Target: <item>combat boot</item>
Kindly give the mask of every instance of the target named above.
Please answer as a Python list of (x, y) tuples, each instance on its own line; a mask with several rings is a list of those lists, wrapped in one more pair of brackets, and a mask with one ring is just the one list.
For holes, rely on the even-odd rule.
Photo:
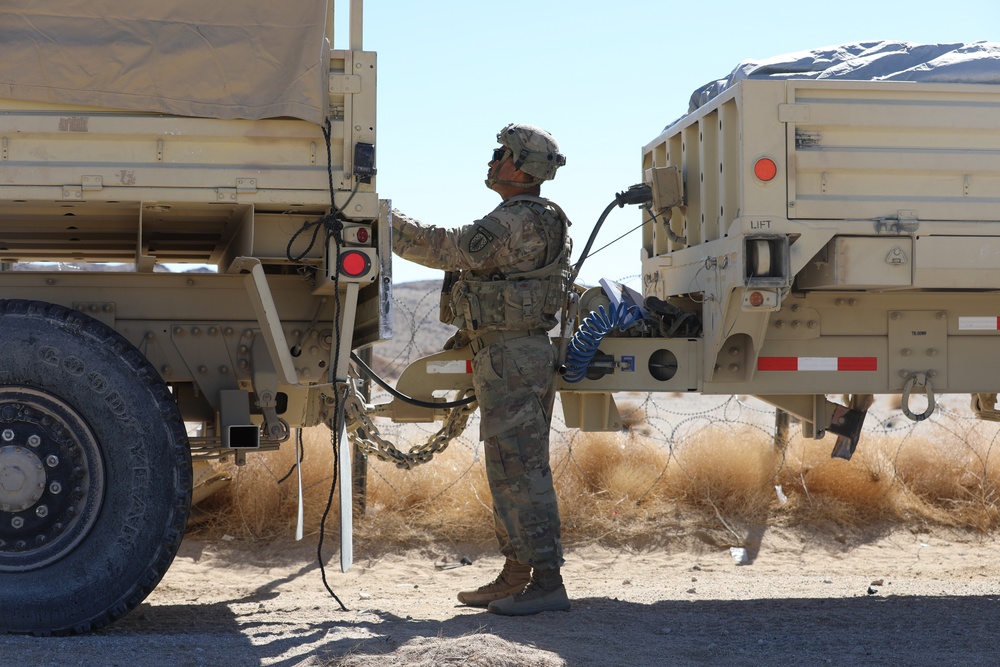
[(491, 602), (522, 592), (531, 579), (531, 567), (508, 558), (505, 562), (503, 569), (494, 581), (471, 591), (463, 591), (457, 594), (458, 600), (465, 605), (476, 607), (487, 607)]
[(534, 569), (531, 580), (525, 589), (520, 593), (489, 603), (488, 612), (510, 616), (519, 616), (530, 615), (546, 611), (568, 611), (571, 607), (560, 573), (559, 568), (547, 570)]

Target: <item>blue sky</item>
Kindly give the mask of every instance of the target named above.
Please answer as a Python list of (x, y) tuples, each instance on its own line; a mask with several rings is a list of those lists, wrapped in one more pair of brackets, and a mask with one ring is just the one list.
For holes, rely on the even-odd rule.
[[(568, 162), (542, 193), (559, 203), (571, 218), (577, 258), (597, 218), (616, 193), (641, 180), (641, 148), (686, 111), (690, 92), (707, 82), (726, 76), (739, 62), (847, 42), (884, 39), (924, 43), (999, 41), (1000, 5), (996, 0), (973, 2), (882, 2), (846, 0), (836, 3), (788, 2), (671, 2), (667, 0), (537, 0), (530, 2), (368, 0), (365, 5), (364, 49), (378, 51), (378, 192), (396, 207), (426, 223), (452, 227), (470, 222), (494, 209), (500, 198), (482, 184), (498, 130), (510, 121), (542, 126), (555, 136)], [(580, 281), (593, 284), (603, 277), (624, 281), (640, 273), (638, 230), (585, 262)], [(639, 210), (630, 206), (610, 214), (595, 244), (596, 249), (641, 223)], [(394, 282), (440, 278), (441, 273), (395, 258)]]

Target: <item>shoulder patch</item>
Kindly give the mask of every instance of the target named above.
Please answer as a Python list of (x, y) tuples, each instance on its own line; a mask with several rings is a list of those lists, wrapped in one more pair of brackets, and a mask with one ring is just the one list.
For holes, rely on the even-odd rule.
[(496, 219), (488, 216), (476, 221), (464, 234), (461, 243), (463, 250), (473, 257), (488, 257), (499, 248), (510, 235), (510, 231)]
[(494, 238), (490, 233), (481, 227), (477, 227), (476, 231), (469, 241), (469, 251), (472, 253), (478, 253), (485, 249)]

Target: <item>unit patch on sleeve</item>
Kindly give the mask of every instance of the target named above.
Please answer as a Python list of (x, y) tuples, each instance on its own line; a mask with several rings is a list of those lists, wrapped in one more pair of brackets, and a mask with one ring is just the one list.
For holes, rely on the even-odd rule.
[(481, 261), (485, 258), (492, 256), (510, 235), (510, 231), (498, 221), (490, 216), (476, 221), (464, 234), (460, 244), (465, 252), (476, 261)]
[(475, 254), (480, 252), (485, 249), (494, 238), (490, 233), (478, 225), (476, 230), (469, 242), (469, 249), (470, 253)]

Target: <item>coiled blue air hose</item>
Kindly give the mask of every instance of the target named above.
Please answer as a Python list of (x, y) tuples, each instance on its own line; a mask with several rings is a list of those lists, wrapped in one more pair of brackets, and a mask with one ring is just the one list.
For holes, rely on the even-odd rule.
[(570, 341), (566, 355), (564, 379), (567, 383), (577, 383), (585, 377), (590, 363), (593, 359), (603, 338), (614, 329), (625, 330), (641, 317), (641, 312), (636, 306), (622, 302), (616, 307), (612, 307), (610, 313), (601, 305), (597, 311), (593, 311), (582, 320), (579, 328)]

